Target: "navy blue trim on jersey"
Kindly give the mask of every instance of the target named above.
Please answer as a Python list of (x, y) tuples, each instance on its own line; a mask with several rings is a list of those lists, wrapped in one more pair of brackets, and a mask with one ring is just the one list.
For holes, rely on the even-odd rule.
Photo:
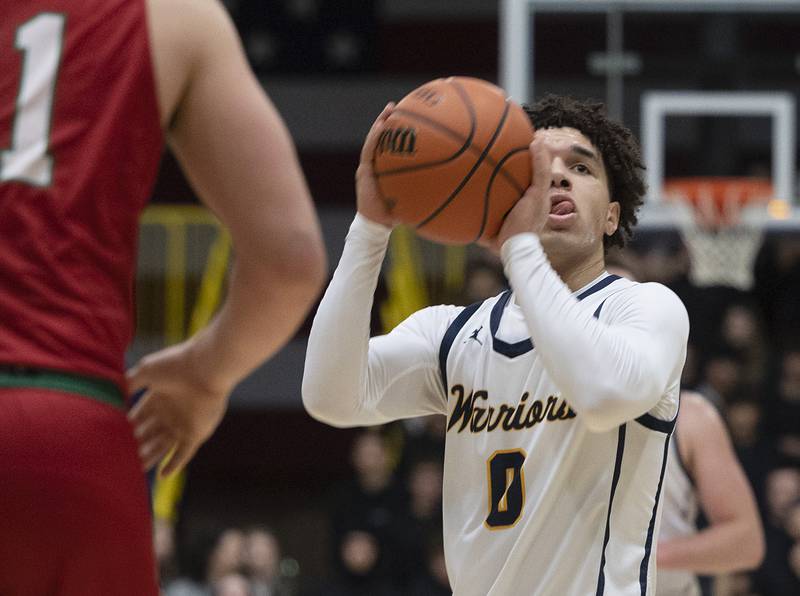
[(604, 570), (606, 559), (605, 551), (610, 537), (610, 519), (614, 497), (620, 474), (623, 456), (627, 423), (619, 427), (618, 436), (618, 441), (615, 464), (612, 481), (605, 529), (603, 546), (601, 556), (601, 560), (598, 578), (596, 595), (599, 596), (604, 593), (604, 585), (605, 581)]
[(670, 440), (670, 434), (666, 435), (664, 448), (660, 476), (649, 526), (646, 540), (644, 557), (640, 566), (640, 573), (639, 580), (641, 591), (641, 596), (646, 596), (647, 588), (647, 578), (651, 552), (656, 516), (664, 478), (665, 474)]
[(661, 420), (647, 413), (646, 413), (635, 419), (640, 424), (651, 430), (668, 434), (673, 432), (677, 419), (677, 415), (671, 420)]
[(481, 305), (484, 301), (479, 301), (464, 308), (448, 327), (440, 344), (439, 357), (440, 373), (446, 400), (448, 397), (448, 390), (446, 366), (449, 352), (455, 339), (459, 332)]
[(689, 472), (681, 455), (680, 450), (678, 438), (678, 434), (676, 431), (672, 436), (672, 440), (674, 443), (674, 447), (675, 455), (677, 459), (679, 466), (689, 481), (693, 489), (697, 487), (692, 476)]
[(597, 308), (593, 314), (594, 319), (595, 318), (599, 318), (602, 308), (605, 302), (605, 300), (599, 304)]
[(530, 338), (513, 343), (509, 343), (499, 339), (496, 336), (504, 309), (511, 296), (511, 290), (506, 290), (500, 297), (492, 309), (490, 319), (490, 331), (492, 340), (493, 350), (507, 357), (512, 358), (522, 355), (532, 350), (534, 346)]
[[(506, 290), (500, 297), (492, 309), (490, 320), (490, 328), (492, 340), (493, 350), (509, 358), (514, 358), (530, 351), (534, 348), (534, 344), (530, 338), (513, 343), (509, 343), (497, 338), (496, 336), (504, 309), (511, 296), (511, 290)], [(620, 276), (614, 275), (608, 275), (577, 296), (579, 301), (596, 292), (604, 288), (620, 278)], [(597, 318), (603, 306), (602, 302), (593, 315)]]
[(617, 275), (611, 274), (599, 281), (576, 297), (579, 301), (600, 290), (606, 287), (621, 277)]

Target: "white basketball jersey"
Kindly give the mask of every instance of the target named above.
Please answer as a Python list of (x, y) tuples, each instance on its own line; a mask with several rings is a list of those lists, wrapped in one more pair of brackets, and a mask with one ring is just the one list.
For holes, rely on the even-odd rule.
[[(445, 334), (440, 351), (441, 376), (448, 398), (444, 490), (444, 535), (448, 570), (455, 596), (510, 596), (523, 595), (559, 596), (607, 594), (615, 596), (655, 594), (655, 547), (660, 515), (660, 502), (670, 436), (674, 424), (647, 414), (607, 432), (590, 432), (563, 398), (539, 360), (536, 347), (527, 336), (525, 321), (508, 292), (462, 311)], [(611, 322), (626, 306), (625, 291), (636, 284), (608, 275), (578, 296), (601, 320)]]
[(652, 596), (655, 592), (655, 557), (667, 450), (677, 411), (681, 369), (685, 358), (688, 318), (679, 298), (659, 284), (638, 284), (604, 273), (577, 292), (571, 292), (550, 264), (535, 234), (517, 234), (505, 242), (501, 251), (507, 276), (513, 290), (467, 308), (439, 305), (417, 311), (387, 334), (369, 339), (369, 313), (390, 230), (357, 215), (350, 231), (340, 263), (317, 311), (309, 339), (303, 383), (303, 404), (316, 419), (337, 426), (371, 425), (414, 416), (444, 414), (447, 418), (443, 506), (445, 551), (448, 572), (455, 596)]
[[(678, 447), (677, 432), (673, 436), (668, 460), (663, 491), (663, 512), (660, 536), (662, 540), (696, 534), (698, 530), (696, 522), (699, 512), (699, 504), (694, 485), (683, 464)], [(699, 596), (702, 592), (697, 578), (691, 571), (659, 570), (657, 576), (657, 596)]]

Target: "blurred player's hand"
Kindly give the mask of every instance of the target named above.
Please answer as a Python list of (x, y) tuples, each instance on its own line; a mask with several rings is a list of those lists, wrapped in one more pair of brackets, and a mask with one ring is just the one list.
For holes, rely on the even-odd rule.
[(356, 172), (355, 178), (358, 212), (366, 218), (391, 228), (396, 224), (391, 214), (391, 209), (380, 193), (374, 173), (373, 163), (375, 150), (379, 140), (380, 135), (383, 131), (385, 122), (396, 105), (391, 101), (383, 110), (373, 124), (366, 138), (361, 152), (359, 165)]
[(193, 359), (192, 342), (184, 342), (145, 357), (135, 366), (126, 373), (131, 393), (144, 392), (141, 398), (128, 414), (136, 438), (139, 444), (139, 453), (145, 470), (149, 470), (169, 454), (169, 458), (164, 464), (160, 474), (166, 476), (183, 468), (191, 459), (197, 450), (210, 436), (218, 426), (225, 412), (232, 387), (213, 387), (202, 377), (203, 371)]
[(535, 135), (530, 147), (533, 176), (531, 185), (506, 216), (497, 236), (489, 241), (480, 242), (482, 246), (486, 247), (498, 254), (505, 241), (517, 234), (530, 232), (538, 234), (543, 230), (550, 212), (551, 205), (548, 196), (552, 180), (552, 174), (551, 155), (547, 148), (543, 137)]

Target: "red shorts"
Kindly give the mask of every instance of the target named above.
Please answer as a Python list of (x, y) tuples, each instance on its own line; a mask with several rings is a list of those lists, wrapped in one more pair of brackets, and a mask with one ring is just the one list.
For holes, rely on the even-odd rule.
[(0, 388), (0, 596), (84, 596), (89, 595), (154, 596), (158, 594), (152, 539), (152, 525), (146, 485), (131, 428), (122, 409), (85, 397), (46, 389), (24, 388)]

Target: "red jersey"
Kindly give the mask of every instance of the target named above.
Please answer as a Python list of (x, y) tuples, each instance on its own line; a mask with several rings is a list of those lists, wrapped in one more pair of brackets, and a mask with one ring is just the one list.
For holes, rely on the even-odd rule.
[(30, 0), (0, 3), (0, 363), (68, 371), (112, 380), (123, 386), (124, 353), (133, 335), (133, 296), (138, 234), (138, 219), (153, 187), (163, 143), (149, 43), (145, 0)]

